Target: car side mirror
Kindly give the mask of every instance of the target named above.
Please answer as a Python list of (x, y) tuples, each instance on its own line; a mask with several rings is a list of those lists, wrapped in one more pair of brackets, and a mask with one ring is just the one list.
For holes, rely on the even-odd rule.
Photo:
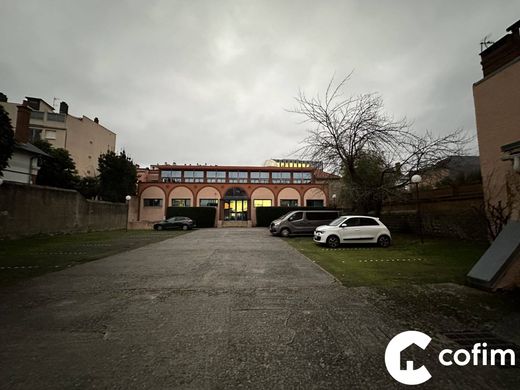
[(344, 228), (348, 226), (346, 225), (348, 224), (344, 223), (339, 226), (342, 228)]

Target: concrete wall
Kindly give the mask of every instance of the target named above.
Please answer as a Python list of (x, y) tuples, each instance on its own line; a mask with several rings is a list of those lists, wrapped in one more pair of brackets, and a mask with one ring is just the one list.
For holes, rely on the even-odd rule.
[(68, 190), (14, 183), (3, 183), (0, 187), (0, 238), (17, 237), (44, 234), (66, 233), (92, 231), (124, 229), (127, 221), (127, 208), (125, 204), (85, 200), (84, 196), (73, 190)]

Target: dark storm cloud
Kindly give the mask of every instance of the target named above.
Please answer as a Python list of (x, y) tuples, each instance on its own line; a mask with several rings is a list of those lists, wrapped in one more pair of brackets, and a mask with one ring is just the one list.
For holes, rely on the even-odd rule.
[(382, 94), (388, 111), (396, 116), (408, 116), (418, 131), (430, 130), (442, 132), (461, 127), (475, 132), (471, 84), (481, 77), (478, 53), (480, 39), (490, 32), (496, 40), (520, 16), (518, 2), (448, 1), (431, 2), (413, 1), (376, 2), (364, 1), (184, 1), (180, 2), (164, 1), (37, 1), (5, 2), (0, 12), (0, 63), (1, 89), (11, 100), (20, 101), (25, 95), (41, 97), (52, 103), (53, 96), (68, 101), (72, 115), (100, 116), (101, 122), (118, 133), (118, 147), (125, 148), (136, 161), (145, 164), (160, 162), (230, 164), (258, 164), (269, 158), (287, 156), (305, 135), (305, 128), (294, 115), (283, 110), (294, 106), (293, 98), (299, 89), (312, 94), (322, 90), (334, 73), (338, 78), (355, 70), (348, 87), (350, 93), (375, 92)]

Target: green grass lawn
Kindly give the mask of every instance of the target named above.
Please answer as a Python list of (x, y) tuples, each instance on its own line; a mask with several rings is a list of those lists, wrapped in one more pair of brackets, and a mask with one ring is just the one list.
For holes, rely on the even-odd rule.
[(152, 230), (132, 231), (110, 231), (72, 234), (52, 236), (41, 236), (21, 239), (0, 241), (0, 286), (11, 284), (19, 280), (66, 268), (72, 266), (143, 246), (152, 243), (177, 236), (186, 232), (180, 231), (165, 231), (157, 232)]
[[(344, 246), (335, 250), (316, 245), (310, 237), (288, 238), (284, 240), (339, 279), (347, 287), (368, 288), (374, 295), (368, 294), (370, 304), (382, 312), (399, 319), (404, 328), (417, 328), (433, 332), (443, 329), (450, 329), (455, 319), (462, 330), (467, 329), (489, 330), (500, 324), (506, 329), (514, 329), (520, 305), (520, 293), (516, 291), (510, 292), (488, 293), (476, 289), (464, 287), (466, 274), (489, 246), (486, 242), (478, 243), (459, 240), (427, 238), (423, 244), (416, 236), (406, 235), (393, 235), (393, 245), (385, 249), (373, 246), (361, 245)], [(517, 335), (513, 332), (506, 332), (506, 336), (514, 340)]]
[(490, 245), (485, 242), (479, 243), (448, 239), (426, 238), (423, 244), (416, 236), (402, 235), (394, 235), (393, 244), (390, 248), (380, 248), (375, 246), (361, 245), (342, 246), (338, 249), (330, 249), (316, 245), (310, 237), (298, 237), (285, 239), (288, 243), (339, 279), (346, 286), (382, 286), (387, 287), (411, 284), (419, 284), (449, 282), (463, 284), (468, 271)]

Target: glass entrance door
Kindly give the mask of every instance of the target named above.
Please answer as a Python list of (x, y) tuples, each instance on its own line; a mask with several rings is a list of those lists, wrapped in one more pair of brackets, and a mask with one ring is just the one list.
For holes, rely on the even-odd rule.
[(229, 221), (245, 221), (248, 219), (247, 215), (248, 207), (248, 200), (244, 200), (224, 200), (224, 220)]

